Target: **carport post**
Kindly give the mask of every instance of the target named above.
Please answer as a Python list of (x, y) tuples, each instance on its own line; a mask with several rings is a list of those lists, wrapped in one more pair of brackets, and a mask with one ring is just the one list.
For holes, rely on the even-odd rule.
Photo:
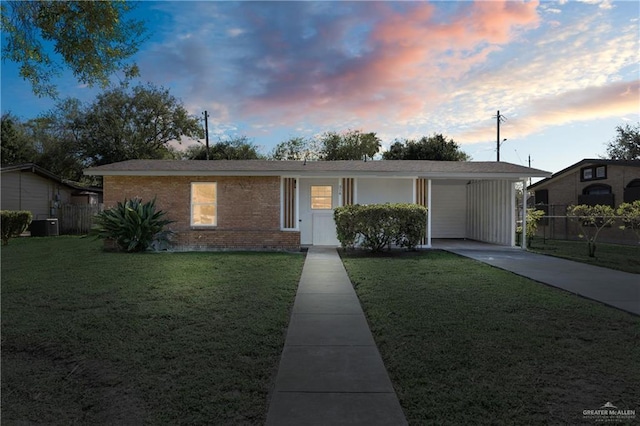
[(522, 204), (522, 224), (521, 243), (521, 247), (524, 251), (527, 247), (527, 239), (526, 235), (527, 217), (527, 180), (526, 178), (521, 182), (523, 183)]
[(431, 225), (432, 225), (431, 218), (432, 217), (431, 212), (431, 197), (432, 193), (431, 184), (432, 183), (431, 179), (427, 179), (427, 188), (428, 192), (427, 197), (427, 233), (428, 231), (427, 240), (427, 246), (429, 249), (432, 245), (432, 237), (431, 239), (432, 234)]

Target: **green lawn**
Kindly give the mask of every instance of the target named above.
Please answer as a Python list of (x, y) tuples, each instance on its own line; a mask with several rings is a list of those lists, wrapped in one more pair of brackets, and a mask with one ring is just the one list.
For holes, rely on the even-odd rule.
[(610, 401), (619, 408), (640, 410), (640, 318), (474, 261), (444, 252), (431, 251), (402, 257), (343, 255), (343, 260), (360, 299), (388, 371), (410, 424), (583, 424), (582, 410), (595, 409)]
[(12, 239), (10, 245), (2, 248), (2, 423), (34, 422), (48, 424), (263, 424), (266, 416), (268, 393), (275, 377), (292, 305), (304, 258), (301, 254), (273, 253), (165, 253), (127, 254), (103, 252), (99, 241), (74, 237)]
[(532, 242), (531, 246), (529, 250), (538, 253), (560, 257), (589, 264), (640, 274), (640, 245), (635, 246), (614, 244), (596, 243), (595, 259), (588, 256), (587, 245), (586, 241), (544, 240), (541, 238), (535, 238)]

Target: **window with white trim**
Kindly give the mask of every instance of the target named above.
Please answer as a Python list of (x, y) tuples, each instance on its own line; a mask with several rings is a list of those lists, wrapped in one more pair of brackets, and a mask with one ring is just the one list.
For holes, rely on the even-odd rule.
[(326, 186), (311, 186), (311, 209), (318, 210), (328, 210), (332, 209), (332, 186), (328, 185)]
[(191, 226), (200, 227), (209, 227), (217, 225), (217, 182), (191, 182)]

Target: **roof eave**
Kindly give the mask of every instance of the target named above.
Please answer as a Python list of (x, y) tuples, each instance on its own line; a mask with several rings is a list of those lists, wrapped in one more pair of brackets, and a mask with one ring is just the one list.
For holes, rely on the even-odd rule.
[(503, 179), (516, 180), (539, 177), (550, 177), (550, 173), (536, 171), (531, 173), (497, 172), (417, 172), (413, 171), (403, 172), (348, 171), (308, 171), (292, 170), (270, 171), (206, 171), (202, 170), (180, 171), (147, 170), (135, 171), (114, 171), (87, 169), (83, 173), (90, 176), (285, 176), (310, 178), (319, 177), (325, 178), (330, 177), (397, 178), (413, 178), (417, 177), (435, 179)]

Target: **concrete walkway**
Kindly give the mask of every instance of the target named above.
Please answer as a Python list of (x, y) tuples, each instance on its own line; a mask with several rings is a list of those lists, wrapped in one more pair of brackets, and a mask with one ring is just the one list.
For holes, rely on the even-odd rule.
[(582, 263), (534, 253), (517, 248), (497, 246), (479, 243), (462, 244), (443, 241), (440, 245), (434, 243), (433, 248), (441, 248), (457, 254), (471, 258), (537, 281), (589, 298), (640, 316), (640, 274), (634, 274), (595, 266)]
[(407, 423), (373, 338), (357, 297), (335, 248), (311, 247), (308, 252), (296, 297), (267, 418), (267, 425), (403, 425)]

